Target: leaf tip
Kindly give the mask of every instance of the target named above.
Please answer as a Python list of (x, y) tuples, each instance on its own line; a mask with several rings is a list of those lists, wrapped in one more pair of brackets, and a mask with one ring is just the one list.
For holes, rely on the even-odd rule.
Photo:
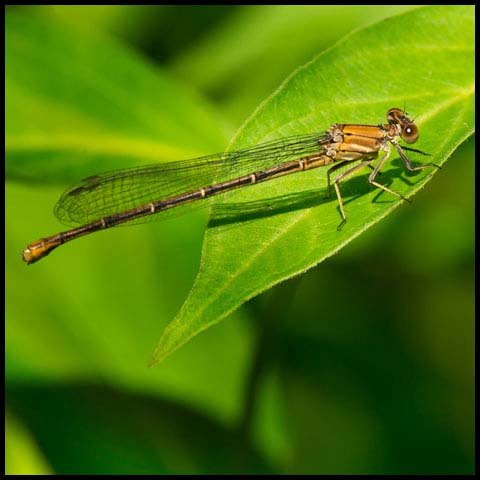
[(173, 350), (163, 350), (163, 351), (157, 347), (153, 353), (147, 364), (147, 368), (152, 368), (163, 361), (164, 359), (171, 354)]

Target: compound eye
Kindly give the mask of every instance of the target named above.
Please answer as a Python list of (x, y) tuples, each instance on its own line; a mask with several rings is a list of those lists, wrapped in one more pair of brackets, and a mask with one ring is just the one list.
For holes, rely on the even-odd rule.
[(404, 141), (409, 144), (416, 142), (419, 136), (418, 128), (417, 128), (415, 124), (411, 123), (405, 126), (402, 131), (401, 136)]

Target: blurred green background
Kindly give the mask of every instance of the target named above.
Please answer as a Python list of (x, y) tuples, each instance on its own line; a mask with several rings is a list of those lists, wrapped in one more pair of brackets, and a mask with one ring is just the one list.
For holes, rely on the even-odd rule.
[[(130, 84), (139, 99), (138, 116), (157, 122), (150, 135), (147, 123), (136, 141), (147, 147), (159, 137), (157, 152), (170, 159), (223, 150), (244, 119), (296, 68), (352, 30), (414, 7), (225, 6), (207, 7), (140, 6), (56, 7), (7, 7), (6, 112), (6, 473), (319, 473), (474, 473), (474, 139), (463, 144), (443, 170), (414, 199), (413, 206), (404, 206), (317, 267), (258, 296), (221, 323), (203, 333), (151, 370), (145, 366), (165, 326), (172, 320), (188, 294), (198, 269), (207, 211), (154, 224), (116, 229), (84, 239), (28, 269), (19, 257), (27, 242), (62, 229), (50, 211), (66, 186), (90, 172), (97, 162), (115, 169), (117, 140), (103, 154), (86, 144), (67, 164), (60, 152), (58, 158), (48, 149), (54, 133), (66, 143), (78, 138), (95, 146), (95, 122), (109, 122), (129, 133), (135, 133), (122, 101), (108, 119), (99, 96), (91, 106), (73, 78), (92, 74), (78, 59), (90, 58), (93, 44), (113, 70), (123, 68), (125, 77), (139, 75), (130, 65), (115, 65), (114, 53), (121, 49), (144, 66), (143, 84)], [(53, 34), (57, 26), (82, 40), (72, 43), (74, 50)], [(66, 72), (56, 72), (51, 57), (73, 51), (79, 57), (65, 56)], [(74, 121), (61, 104), (74, 99), (83, 107)], [(32, 47), (24, 40), (26, 31), (41, 35), (44, 42)], [(21, 145), (44, 146), (42, 159)], [(127, 153), (121, 166), (145, 161)], [(38, 76), (21, 71), (20, 55)], [(153, 87), (160, 100), (152, 100), (152, 112), (146, 112)], [(58, 75), (65, 73), (65, 89), (58, 89)]]

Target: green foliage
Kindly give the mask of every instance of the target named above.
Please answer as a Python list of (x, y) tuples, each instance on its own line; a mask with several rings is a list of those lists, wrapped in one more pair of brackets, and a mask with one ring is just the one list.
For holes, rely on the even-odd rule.
[(5, 461), (5, 475), (29, 475), (38, 474), (47, 475), (52, 473), (51, 469), (48, 465), (43, 457), (29, 431), (11, 414), (6, 411), (5, 418), (5, 438), (8, 439), (8, 447), (5, 451), (6, 456)]
[[(271, 473), (266, 464), (252, 448), (242, 449), (241, 438), (232, 439), (230, 433), (204, 415), (167, 401), (160, 401), (133, 395), (121, 395), (107, 388), (76, 386), (52, 387), (46, 386), (38, 390), (39, 395), (34, 408), (27, 398), (28, 390), (17, 389), (12, 392), (11, 399), (25, 418), (34, 424), (36, 432), (43, 438), (56, 437), (61, 438), (60, 447), (50, 452), (50, 457), (58, 470), (65, 474), (166, 474), (176, 471), (192, 474), (209, 473), (216, 474), (224, 472), (242, 456), (242, 468), (244, 472)], [(49, 417), (52, 407), (57, 413), (56, 422), (50, 422)], [(97, 412), (98, 419), (91, 416), (92, 409)], [(52, 442), (47, 440), (47, 452)], [(27, 473), (42, 473), (38, 469)], [(70, 429), (63, 429), (66, 424), (70, 425)], [(64, 404), (69, 406), (68, 410), (63, 409)], [(210, 442), (204, 442), (206, 435)]]
[[(29, 268), (21, 262), (20, 251), (29, 241), (61, 230), (50, 210), (64, 189), (84, 176), (109, 169), (211, 153), (226, 148), (225, 126), (237, 125), (295, 69), (330, 47), (313, 62), (300, 69), (250, 117), (229, 148), (240, 148), (264, 139), (325, 129), (331, 122), (383, 122), (386, 108), (404, 104), (420, 126), (419, 146), (442, 164), (473, 127), (473, 7), (416, 8), (409, 14), (373, 24), (408, 7), (203, 7), (88, 6), (7, 7), (6, 11), (6, 400), (6, 473), (180, 474), (195, 473), (472, 473), (474, 469), (474, 138), (456, 150), (431, 182), (413, 197), (413, 206), (399, 208), (396, 199), (369, 189), (365, 172), (343, 184), (348, 222), (337, 239), (338, 212), (335, 199), (324, 201), (325, 171), (307, 172), (230, 195), (214, 206), (205, 238), (206, 210), (157, 224), (110, 230), (79, 239)], [(156, 341), (187, 298), (199, 268), (202, 240), (205, 249), (197, 285), (180, 315), (186, 322), (167, 328), (168, 352), (252, 296), (258, 296), (151, 369), (145, 367)], [(408, 174), (394, 155), (380, 180), (411, 196), (433, 173)], [(317, 267), (271, 288), (267, 288), (312, 265), (363, 230), (363, 234)], [(386, 221), (364, 228), (395, 208)], [(331, 42), (356, 29), (336, 47)], [(285, 228), (291, 218), (298, 230)], [(414, 162), (426, 159), (411, 153)], [(256, 242), (265, 242), (260, 255)]]
[[(304, 5), (293, 8), (287, 5), (259, 5), (234, 11), (223, 23), (213, 27), (212, 31), (174, 59), (172, 67), (176, 73), (216, 99), (220, 107), (232, 118), (240, 123), (259, 104), (258, 99), (266, 97), (296, 68), (345, 35), (361, 26), (377, 22), (378, 20), (415, 7), (410, 6), (360, 5), (352, 5), (348, 8), (339, 8), (333, 5), (327, 6)], [(268, 64), (268, 73), (264, 70)]]
[[(7, 317), (15, 320), (7, 323), (7, 375), (10, 379), (91, 380), (100, 376), (113, 384), (138, 391), (159, 392), (193, 404), (226, 421), (235, 416), (240, 408), (240, 393), (251, 345), (251, 336), (239, 317), (228, 326), (230, 340), (224, 340), (225, 332), (216, 334), (196, 353), (190, 352), (180, 357), (153, 379), (145, 367), (156, 338), (183, 301), (194, 278), (203, 231), (203, 217), (195, 216), (167, 224), (162, 231), (152, 232), (141, 228), (117, 229), (113, 236), (97, 236), (95, 243), (80, 242), (67, 263), (60, 255), (36, 269), (26, 269), (20, 259), (20, 251), (28, 239), (61, 229), (50, 212), (62, 190), (70, 183), (95, 172), (132, 164), (180, 158), (224, 149), (223, 130), (207, 102), (174, 82), (168, 74), (150, 65), (138, 55), (108, 36), (8, 11), (7, 20), (6, 175), (9, 180), (6, 189), (8, 207), (6, 211)], [(185, 375), (190, 356), (197, 357), (205, 348), (231, 359), (216, 372), (208, 362), (198, 362), (194, 379)], [(226, 390), (223, 396), (215, 395), (214, 383)], [(224, 368), (237, 373), (224, 382)], [(119, 301), (120, 297), (129, 298), (128, 306)], [(40, 323), (32, 329), (32, 319)], [(127, 277), (123, 268), (131, 268)], [(103, 261), (111, 267), (102, 268)]]
[[(444, 9), (439, 7), (417, 10), (385, 21), (351, 35), (293, 74), (248, 120), (237, 135), (230, 148), (238, 148), (298, 132), (314, 132), (331, 123), (378, 123), (386, 121), (378, 115), (393, 107), (415, 105), (415, 114), (421, 135), (420, 148), (429, 153), (441, 165), (474, 130), (474, 75), (473, 18), (466, 24), (467, 8), (456, 8), (445, 27)], [(155, 360), (160, 360), (198, 333), (224, 318), (242, 303), (277, 283), (305, 271), (333, 254), (361, 233), (399, 206), (400, 200), (369, 188), (364, 173), (363, 182), (344, 182), (341, 187), (346, 198), (347, 224), (340, 233), (336, 228), (340, 220), (336, 199), (319, 203), (315, 198), (324, 196), (327, 175), (311, 171), (257, 186), (230, 194), (228, 202), (239, 207), (265, 203), (271, 207), (267, 212), (261, 209), (226, 220), (213, 217), (204, 241), (202, 263), (194, 288), (179, 314), (166, 330), (156, 351)], [(384, 169), (381, 181), (408, 197), (420, 189), (433, 174), (427, 168), (417, 175), (402, 174), (402, 166), (397, 159)]]
[(107, 37), (40, 21), (34, 21), (25, 16), (7, 15), (6, 70), (6, 139), (6, 174), (10, 179), (32, 180), (63, 184), (73, 182), (96, 171), (108, 170), (118, 167), (120, 161), (124, 166), (189, 157), (224, 147), (223, 136), (210, 108), (173, 82), (165, 75)]

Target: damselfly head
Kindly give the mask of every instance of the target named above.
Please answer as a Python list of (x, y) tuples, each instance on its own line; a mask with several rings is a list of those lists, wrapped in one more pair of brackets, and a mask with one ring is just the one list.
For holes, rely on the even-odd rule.
[(398, 108), (391, 108), (387, 113), (387, 120), (390, 125), (398, 125), (400, 128), (400, 136), (405, 142), (409, 144), (414, 143), (418, 140), (419, 134), (418, 128), (414, 122), (409, 118), (406, 115), (404, 111)]

